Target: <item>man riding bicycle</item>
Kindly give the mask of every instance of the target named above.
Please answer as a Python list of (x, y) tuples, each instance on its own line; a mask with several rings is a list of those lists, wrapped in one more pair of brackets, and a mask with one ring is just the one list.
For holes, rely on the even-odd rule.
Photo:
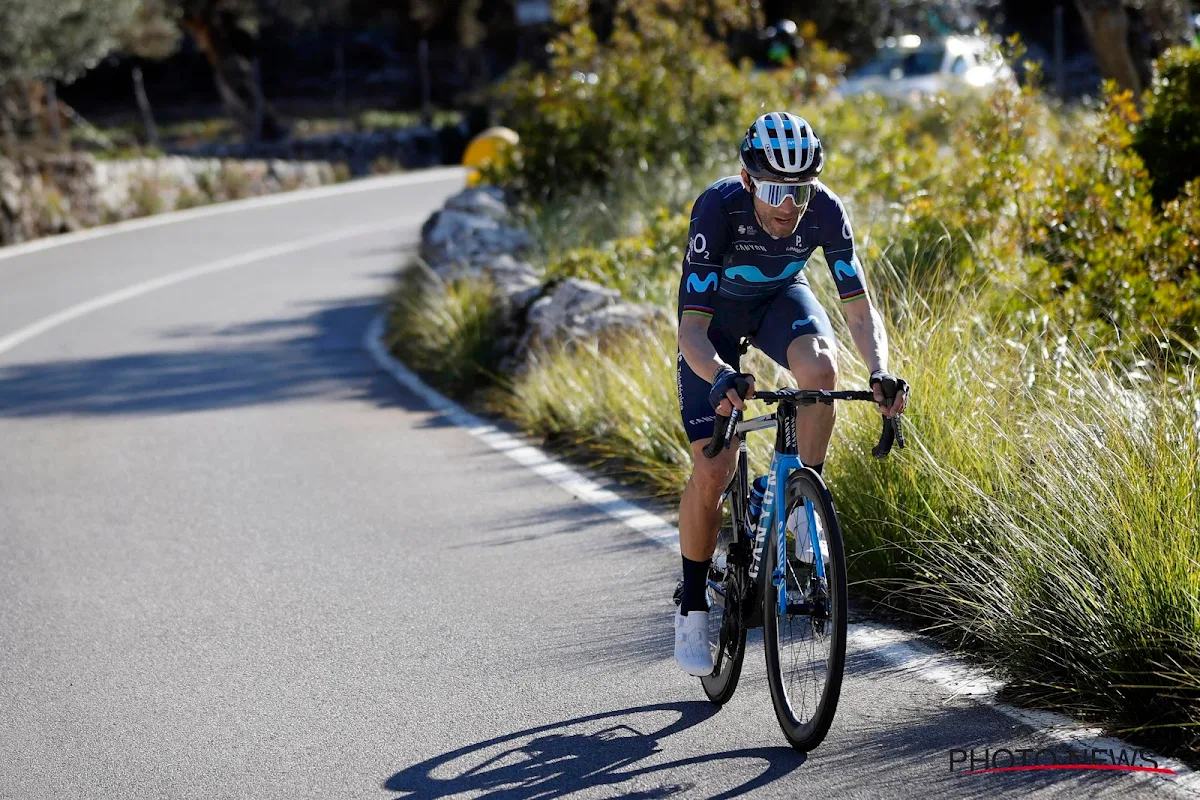
[[(840, 199), (817, 179), (825, 162), (821, 143), (806, 121), (785, 111), (760, 116), (746, 133), (740, 149), (741, 174), (718, 180), (701, 194), (694, 205), (679, 291), (678, 388), (682, 417), (692, 449), (694, 466), (680, 503), (679, 529), (684, 578), (680, 608), (675, 617), (676, 661), (689, 675), (706, 676), (714, 670), (708, 629), (707, 578), (721, 522), (721, 498), (736, 469), (737, 447), (728, 448), (711, 460), (701, 455), (712, 434), (715, 414), (728, 415), (754, 393), (754, 377), (738, 371), (741, 339), (745, 338), (794, 375), (799, 388), (834, 390), (837, 380), (837, 345), (829, 319), (802, 272), (816, 247), (821, 247), (835, 280), (853, 342), (870, 370), (870, 385), (885, 417), (894, 417), (904, 411), (908, 384), (888, 372), (887, 339), (881, 319), (870, 300), (861, 263), (855, 253), (850, 223)], [(834, 406), (817, 403), (797, 411), (798, 451), (803, 463), (821, 473), (835, 418)], [(888, 406), (885, 395), (896, 399)]]

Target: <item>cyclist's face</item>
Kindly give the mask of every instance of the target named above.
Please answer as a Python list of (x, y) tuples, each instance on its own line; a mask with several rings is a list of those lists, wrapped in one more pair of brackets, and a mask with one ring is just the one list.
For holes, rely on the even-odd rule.
[[(759, 220), (768, 234), (776, 238), (780, 238), (792, 235), (798, 226), (800, 211), (791, 197), (785, 198), (781, 206), (774, 207), (755, 196), (753, 202)], [(747, 190), (753, 194), (753, 186), (750, 181), (748, 173), (743, 169), (742, 174), (743, 184)]]

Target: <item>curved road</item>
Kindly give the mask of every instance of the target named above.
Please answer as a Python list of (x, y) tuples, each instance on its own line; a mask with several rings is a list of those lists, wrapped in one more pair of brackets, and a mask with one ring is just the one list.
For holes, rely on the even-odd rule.
[(671, 661), (671, 592), (679, 559), (432, 414), (381, 370), (361, 348), (363, 332), (417, 240), (419, 224), (462, 184), (459, 171), (445, 170), (181, 218), (0, 258), (0, 798), (90, 798), (693, 797), (751, 790), (762, 797), (1065, 796), (1147, 793), (1166, 781), (1120, 774), (1028, 773), (964, 777), (950, 769), (951, 748), (1037, 747), (1040, 740), (1007, 716), (898, 669), (868, 647), (852, 652), (839, 715), (827, 743), (806, 759), (781, 745), (763, 673), (760, 643), (752, 646), (740, 690), (719, 714)]

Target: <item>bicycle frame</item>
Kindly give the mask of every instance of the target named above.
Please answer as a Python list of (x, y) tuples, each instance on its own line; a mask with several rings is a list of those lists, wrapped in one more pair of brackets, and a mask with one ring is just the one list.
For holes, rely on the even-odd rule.
[[(749, 575), (752, 580), (757, 580), (768, 533), (775, 536), (778, 566), (770, 578), (776, 587), (780, 615), (786, 614), (787, 597), (786, 586), (786, 506), (778, 500), (791, 472), (805, 468), (797, 453), (796, 436), (796, 402), (783, 401), (775, 412), (737, 423), (735, 431), (741, 439), (745, 433), (766, 428), (773, 424), (776, 428), (776, 443), (760, 513), (755, 530)], [(804, 498), (806, 514), (816, 576), (823, 584), (826, 577), (813, 506), (808, 499)]]

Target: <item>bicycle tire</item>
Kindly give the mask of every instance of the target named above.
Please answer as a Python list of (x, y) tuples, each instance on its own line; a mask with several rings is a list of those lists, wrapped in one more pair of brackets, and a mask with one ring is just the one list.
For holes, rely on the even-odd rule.
[[(718, 636), (713, 673), (700, 679), (708, 700), (720, 707), (731, 699), (738, 685), (745, 655), (746, 631), (744, 607), (748, 582), (749, 548), (746, 531), (742, 531), (742, 535), (736, 538), (731, 535), (726, 538), (726, 567), (722, 582), (723, 599), (721, 624)], [(732, 484), (733, 489), (727, 496), (732, 533), (736, 531), (748, 496), (746, 456), (742, 452)]]
[[(821, 517), (829, 549), (829, 560), (825, 570), (830, 583), (828, 595), (832, 602), (828, 621), (829, 652), (826, 662), (827, 676), (812, 718), (800, 719), (789, 699), (780, 650), (780, 621), (776, 603), (779, 589), (769, 577), (764, 583), (763, 597), (764, 643), (768, 680), (772, 701), (781, 730), (793, 748), (806, 753), (818, 746), (826, 737), (837, 709), (845, 664), (848, 606), (844, 547), (831, 495), (819, 475), (806, 468), (794, 472), (788, 479), (784, 496), (786, 510), (784, 519), (789, 519), (794, 508), (807, 497), (814, 504), (814, 513)], [(767, 536), (763, 570), (767, 576), (773, 575), (778, 559), (775, 535)], [(789, 620), (806, 619), (799, 614), (788, 616)]]

